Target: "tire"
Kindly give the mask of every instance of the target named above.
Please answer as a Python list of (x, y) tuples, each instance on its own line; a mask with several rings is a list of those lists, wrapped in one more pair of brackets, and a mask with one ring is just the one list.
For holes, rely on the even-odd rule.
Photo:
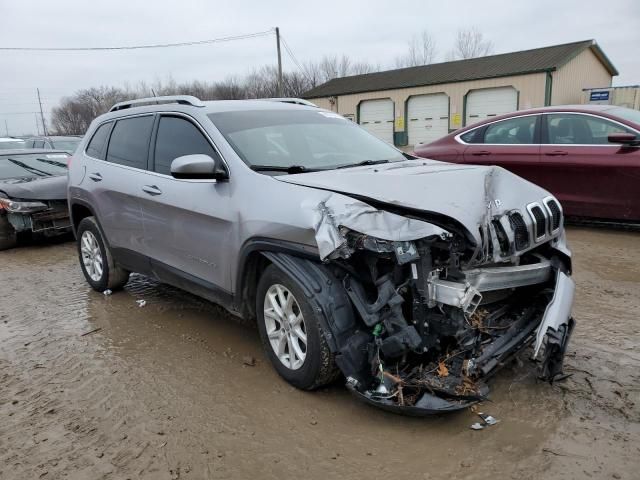
[(15, 247), (17, 244), (17, 234), (15, 230), (8, 220), (6, 215), (0, 214), (0, 251), (9, 249)]
[[(86, 280), (94, 290), (101, 292), (108, 289), (114, 290), (121, 289), (127, 282), (131, 273), (116, 265), (110, 250), (106, 243), (94, 217), (90, 216), (81, 220), (77, 230), (77, 243), (80, 265)], [(96, 262), (99, 262), (102, 268), (98, 270)], [(87, 255), (89, 249), (92, 253), (92, 256)]]
[[(257, 289), (256, 306), (258, 328), (264, 349), (272, 364), (281, 377), (294, 386), (304, 390), (312, 390), (330, 383), (338, 377), (339, 373), (323, 333), (318, 317), (319, 313), (315, 312), (302, 290), (292, 278), (274, 265), (266, 268), (259, 281)], [(294, 315), (302, 315), (302, 327), (295, 322), (289, 323), (287, 328), (280, 322), (280, 330), (285, 330), (284, 334), (280, 336), (286, 344), (282, 356), (286, 357), (292, 343), (298, 341), (297, 346), (301, 347), (302, 341), (296, 332), (301, 331), (306, 334), (306, 345), (304, 351), (304, 358), (301, 364), (296, 359), (297, 355), (294, 356), (293, 369), (290, 362), (291, 358), (282, 360), (278, 355), (269, 335), (277, 337), (278, 328), (278, 321), (274, 319), (279, 316), (272, 307), (272, 303), (267, 296), (275, 297), (276, 301), (282, 298), (277, 291), (283, 292), (284, 298), (288, 299), (289, 295), (293, 295), (293, 302), (292, 311)], [(293, 352), (303, 351), (296, 349), (294, 344)], [(266, 307), (273, 312), (265, 313)], [(273, 337), (274, 342), (278, 343), (278, 339)], [(293, 334), (292, 338), (288, 338), (288, 334)]]

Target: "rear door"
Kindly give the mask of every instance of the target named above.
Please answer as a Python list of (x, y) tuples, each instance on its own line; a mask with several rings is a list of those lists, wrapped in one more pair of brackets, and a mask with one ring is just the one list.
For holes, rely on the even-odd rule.
[(638, 208), (634, 201), (638, 196), (640, 165), (640, 149), (636, 147), (628, 147), (609, 143), (607, 137), (613, 133), (638, 133), (620, 123), (594, 115), (578, 113), (551, 113), (543, 115), (543, 144), (541, 148), (541, 167), (542, 177), (539, 183), (559, 198), (567, 215), (624, 220), (638, 220)]
[(539, 179), (539, 156), (540, 146), (538, 142), (540, 115), (525, 115), (495, 122), (482, 127), (474, 134), (468, 132), (460, 136), (461, 141), (468, 141), (469, 145), (464, 152), (465, 163), (485, 165), (498, 165), (530, 181), (537, 183)]
[(87, 156), (96, 155), (87, 166), (87, 176), (92, 185), (90, 191), (93, 197), (91, 201), (109, 243), (118, 260), (133, 271), (146, 272), (145, 250), (143, 245), (144, 235), (140, 200), (145, 194), (141, 188), (146, 182), (150, 140), (155, 118), (154, 113), (117, 119), (112, 129), (105, 153), (97, 152), (91, 153), (91, 142), (87, 149)]
[(177, 157), (193, 154), (206, 154), (215, 159), (219, 154), (202, 128), (190, 117), (178, 114), (160, 116), (152, 144), (153, 172), (144, 184), (148, 189), (142, 201), (146, 238), (144, 246), (152, 260), (152, 265), (158, 277), (174, 284), (177, 278), (186, 279), (210, 289), (214, 287), (227, 293), (231, 290), (229, 273), (224, 256), (229, 246), (231, 226), (234, 220), (229, 204), (230, 183), (211, 180), (189, 180), (173, 178), (170, 173), (171, 162)]

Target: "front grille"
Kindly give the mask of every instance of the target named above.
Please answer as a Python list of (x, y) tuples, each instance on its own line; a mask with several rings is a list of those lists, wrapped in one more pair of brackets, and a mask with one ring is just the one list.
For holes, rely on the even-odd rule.
[(535, 238), (539, 239), (544, 237), (546, 233), (546, 217), (542, 209), (539, 205), (535, 205), (530, 208), (530, 211), (534, 225)]
[[(495, 220), (491, 223), (493, 223), (494, 230), (496, 234), (497, 239), (500, 246), (501, 254), (504, 255), (508, 255), (510, 250), (510, 244), (509, 239), (502, 225), (499, 220)], [(492, 246), (492, 242), (488, 243)]]
[(521, 214), (517, 212), (514, 212), (509, 215), (509, 219), (511, 227), (514, 233), (514, 238), (516, 250), (521, 250), (526, 249), (529, 245), (529, 236), (526, 224)]
[(553, 199), (548, 199), (545, 203), (549, 212), (551, 216), (550, 220), (551, 226), (551, 231), (554, 232), (560, 227), (562, 215), (559, 204)]

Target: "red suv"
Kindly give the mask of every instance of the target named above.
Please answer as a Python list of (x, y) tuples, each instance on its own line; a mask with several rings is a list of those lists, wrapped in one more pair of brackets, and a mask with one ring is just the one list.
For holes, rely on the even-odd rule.
[(609, 219), (627, 222), (640, 222), (640, 111), (608, 105), (583, 105), (579, 106), (559, 106), (525, 110), (492, 118), (456, 131), (430, 144), (420, 144), (415, 147), (415, 155), (450, 162), (501, 166), (551, 192), (561, 201), (565, 215), (594, 219)]

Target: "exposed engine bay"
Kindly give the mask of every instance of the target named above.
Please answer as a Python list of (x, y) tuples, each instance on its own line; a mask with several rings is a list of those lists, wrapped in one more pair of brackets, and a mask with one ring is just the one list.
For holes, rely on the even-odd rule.
[[(462, 269), (460, 262), (462, 252), (456, 251), (456, 244), (438, 238), (411, 242), (385, 242), (360, 234), (348, 234), (349, 245), (353, 252), (348, 265), (342, 265), (342, 282), (365, 327), (354, 333), (335, 359), (348, 379), (349, 388), (366, 400), (387, 407), (403, 407), (407, 410), (454, 410), (484, 399), (489, 391), (483, 380), (512, 355), (531, 342), (554, 293), (555, 277), (553, 263), (560, 267), (558, 257), (549, 259), (537, 252), (525, 254), (517, 265), (486, 266), (482, 268)], [(541, 377), (552, 380), (561, 373), (562, 359), (555, 359), (552, 355), (545, 357), (541, 365)], [(570, 332), (565, 327), (560, 343), (564, 346)]]
[[(364, 221), (374, 225), (367, 217), (381, 211), (353, 204), (349, 214), (338, 213), (326, 203), (318, 208), (318, 245), (326, 238), (333, 242), (333, 250), (326, 248), (324, 263), (345, 292), (354, 311), (355, 322), (349, 327), (343, 320), (330, 318), (326, 328), (332, 335), (336, 362), (347, 380), (347, 387), (359, 398), (378, 407), (409, 415), (423, 415), (461, 409), (487, 398), (489, 390), (485, 380), (515, 354), (533, 343), (533, 358), (537, 360), (539, 377), (552, 382), (562, 376), (563, 358), (574, 324), (571, 314), (574, 291), (569, 252), (564, 246), (561, 212), (555, 199), (548, 197), (545, 210), (537, 203), (531, 215), (515, 210), (492, 216), (479, 226), (482, 243), (476, 244), (453, 225), (427, 223), (418, 218), (385, 212), (399, 230), (427, 232), (427, 236), (411, 240), (383, 239), (361, 232)], [(409, 227), (401, 222), (416, 222)]]

